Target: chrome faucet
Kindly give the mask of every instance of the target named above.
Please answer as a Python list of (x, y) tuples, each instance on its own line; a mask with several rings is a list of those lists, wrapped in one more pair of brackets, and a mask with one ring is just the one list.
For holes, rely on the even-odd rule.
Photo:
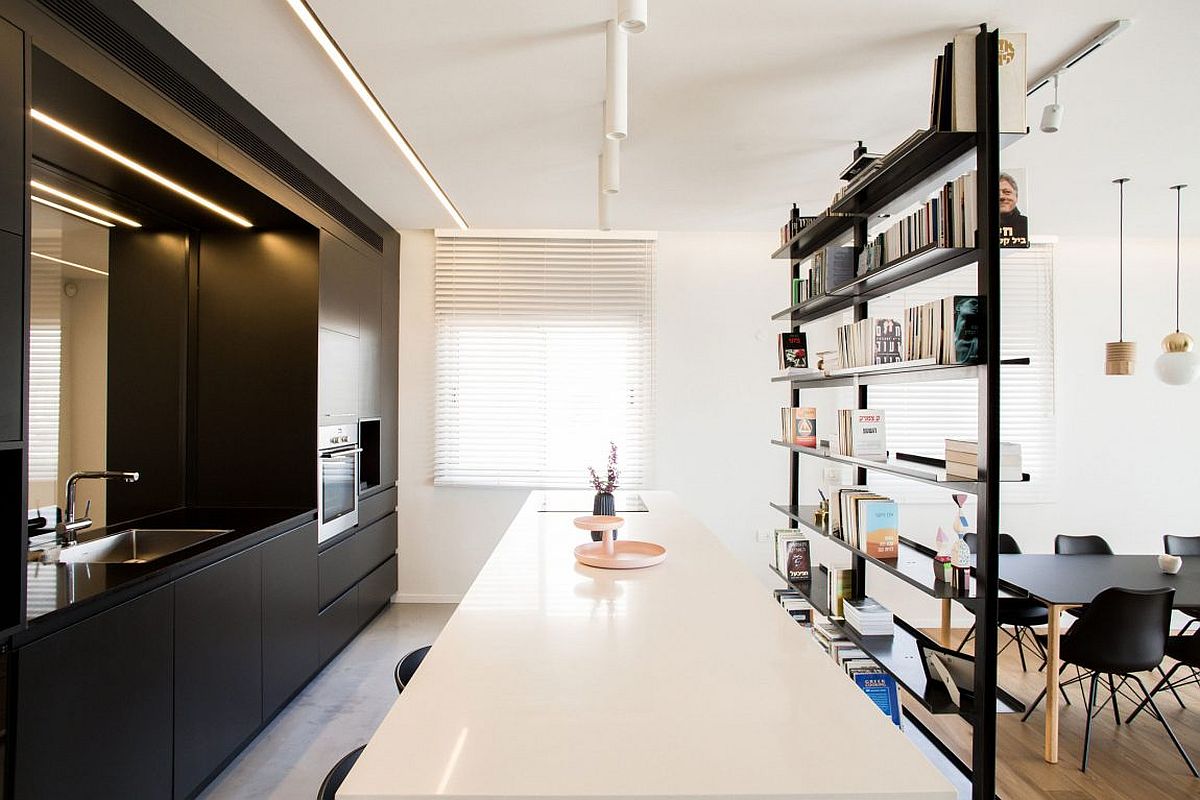
[(92, 525), (92, 520), (87, 516), (91, 508), (89, 500), (82, 518), (77, 519), (75, 509), (77, 481), (84, 479), (121, 480), (127, 482), (136, 482), (140, 476), (138, 472), (118, 471), (80, 471), (70, 475), (66, 482), (66, 499), (65, 520), (56, 526), (56, 542), (61, 546), (74, 545), (77, 541), (75, 533)]

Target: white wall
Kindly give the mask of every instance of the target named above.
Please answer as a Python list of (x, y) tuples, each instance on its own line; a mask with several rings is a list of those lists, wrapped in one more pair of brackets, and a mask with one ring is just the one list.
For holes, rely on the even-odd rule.
[[(787, 403), (786, 389), (767, 380), (775, 366), (775, 326), (769, 318), (789, 289), (787, 265), (769, 260), (777, 234), (663, 233), (659, 236), (656, 297), (656, 385), (655, 455), (650, 488), (670, 489), (765, 580), (770, 576), (765, 566), (769, 547), (758, 542), (756, 533), (786, 526), (786, 520), (768, 507), (767, 502), (786, 490), (786, 453), (768, 443), (776, 433), (778, 408)], [(400, 574), (398, 602), (443, 602), (458, 599), (468, 587), (527, 494), (524, 489), (433, 487), (432, 480), (434, 398), (433, 235), (429, 230), (401, 231), (400, 444)]]

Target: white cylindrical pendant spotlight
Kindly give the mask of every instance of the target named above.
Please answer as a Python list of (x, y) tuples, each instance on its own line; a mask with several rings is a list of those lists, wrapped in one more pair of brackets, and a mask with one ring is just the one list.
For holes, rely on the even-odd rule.
[(628, 34), (637, 34), (643, 32), (648, 26), (648, 0), (618, 0), (618, 23)]
[(624, 139), (628, 132), (628, 49), (627, 36), (620, 28), (615, 20), (609, 20), (606, 29), (606, 80), (605, 135), (611, 139)]
[(599, 159), (598, 189), (597, 193), (598, 211), (597, 226), (600, 231), (607, 231), (611, 230), (611, 210), (610, 203), (611, 195), (606, 193), (603, 189), (603, 184), (605, 168), (603, 154), (600, 154)]
[(603, 142), (601, 157), (601, 191), (606, 194), (617, 194), (620, 190), (620, 140), (605, 138)]

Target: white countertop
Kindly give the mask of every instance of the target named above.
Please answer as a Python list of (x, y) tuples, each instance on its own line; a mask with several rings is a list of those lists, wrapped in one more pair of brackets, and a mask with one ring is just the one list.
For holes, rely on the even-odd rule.
[(406, 690), (390, 711), (337, 795), (348, 800), (458, 796), (509, 798), (777, 798), (957, 798), (953, 787), (774, 601), (770, 592), (668, 492), (641, 492), (649, 512), (628, 514), (620, 537), (658, 542), (668, 549), (667, 561), (650, 569), (619, 572), (578, 566), (572, 548), (590, 538), (571, 524), (576, 512), (538, 513), (544, 493), (534, 491), (508, 529)]

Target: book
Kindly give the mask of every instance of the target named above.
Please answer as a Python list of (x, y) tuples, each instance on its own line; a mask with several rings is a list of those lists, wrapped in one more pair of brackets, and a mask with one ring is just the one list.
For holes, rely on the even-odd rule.
[(896, 363), (902, 360), (902, 326), (897, 320), (868, 318), (860, 321), (839, 326), (837, 330), (838, 363), (844, 368), (872, 366), (878, 364)]
[(883, 411), (866, 409), (840, 409), (839, 413), (839, 452), (843, 455), (878, 461), (887, 461), (885, 418)]
[(790, 541), (788, 545), (786, 575), (788, 580), (800, 582), (811, 580), (810, 543), (807, 538), (799, 538)]
[(1027, 88), (1027, 34), (1019, 33), (1001, 32), (998, 37), (998, 54), (999, 58), (998, 77), (999, 112), (999, 130), (1003, 133), (1018, 133), (1023, 134), (1027, 132), (1026, 92)]
[(851, 281), (855, 276), (856, 252), (854, 247), (844, 246), (846, 247), (828, 247), (824, 249), (823, 261), (824, 265), (824, 284), (827, 289), (840, 286)]
[(976, 78), (975, 60), (977, 30), (956, 34), (952, 42), (954, 58), (952, 105), (952, 130), (957, 131), (970, 132), (976, 130)]
[(795, 368), (808, 368), (807, 340), (805, 332), (785, 332), (778, 335), (778, 346), (779, 368), (783, 370)]
[(842, 496), (843, 492), (868, 492), (866, 485), (851, 485), (849, 486), (831, 486), (829, 495), (830, 505), (828, 528), (830, 535), (841, 538), (842, 524), (842, 511), (843, 505)]
[(898, 504), (893, 500), (867, 499), (861, 502), (859, 510), (860, 519), (859, 542), (858, 546), (870, 556), (882, 560), (896, 559), (899, 555), (898, 514)]
[(894, 620), (892, 612), (872, 598), (865, 597), (860, 599), (848, 599), (843, 602), (843, 611), (846, 623), (863, 636), (894, 636)]
[(951, 364), (973, 364), (979, 362), (983, 346), (984, 332), (983, 326), (984, 312), (978, 296), (955, 295), (943, 299), (943, 334), (942, 363)]
[(827, 603), (831, 618), (839, 619), (843, 617), (843, 600), (852, 595), (854, 570), (850, 568), (824, 568), (827, 573), (827, 586), (828, 590)]
[(901, 724), (902, 712), (897, 684), (893, 677), (881, 671), (872, 672), (864, 671), (852, 675), (855, 682), (864, 692), (897, 727)]
[(786, 576), (787, 572), (789, 546), (795, 540), (807, 538), (805, 534), (794, 528), (787, 528), (774, 530), (775, 550), (775, 559), (774, 566), (780, 573)]
[(817, 444), (817, 413), (815, 407), (803, 407), (782, 409), (783, 423), (783, 442), (797, 446), (816, 448)]

